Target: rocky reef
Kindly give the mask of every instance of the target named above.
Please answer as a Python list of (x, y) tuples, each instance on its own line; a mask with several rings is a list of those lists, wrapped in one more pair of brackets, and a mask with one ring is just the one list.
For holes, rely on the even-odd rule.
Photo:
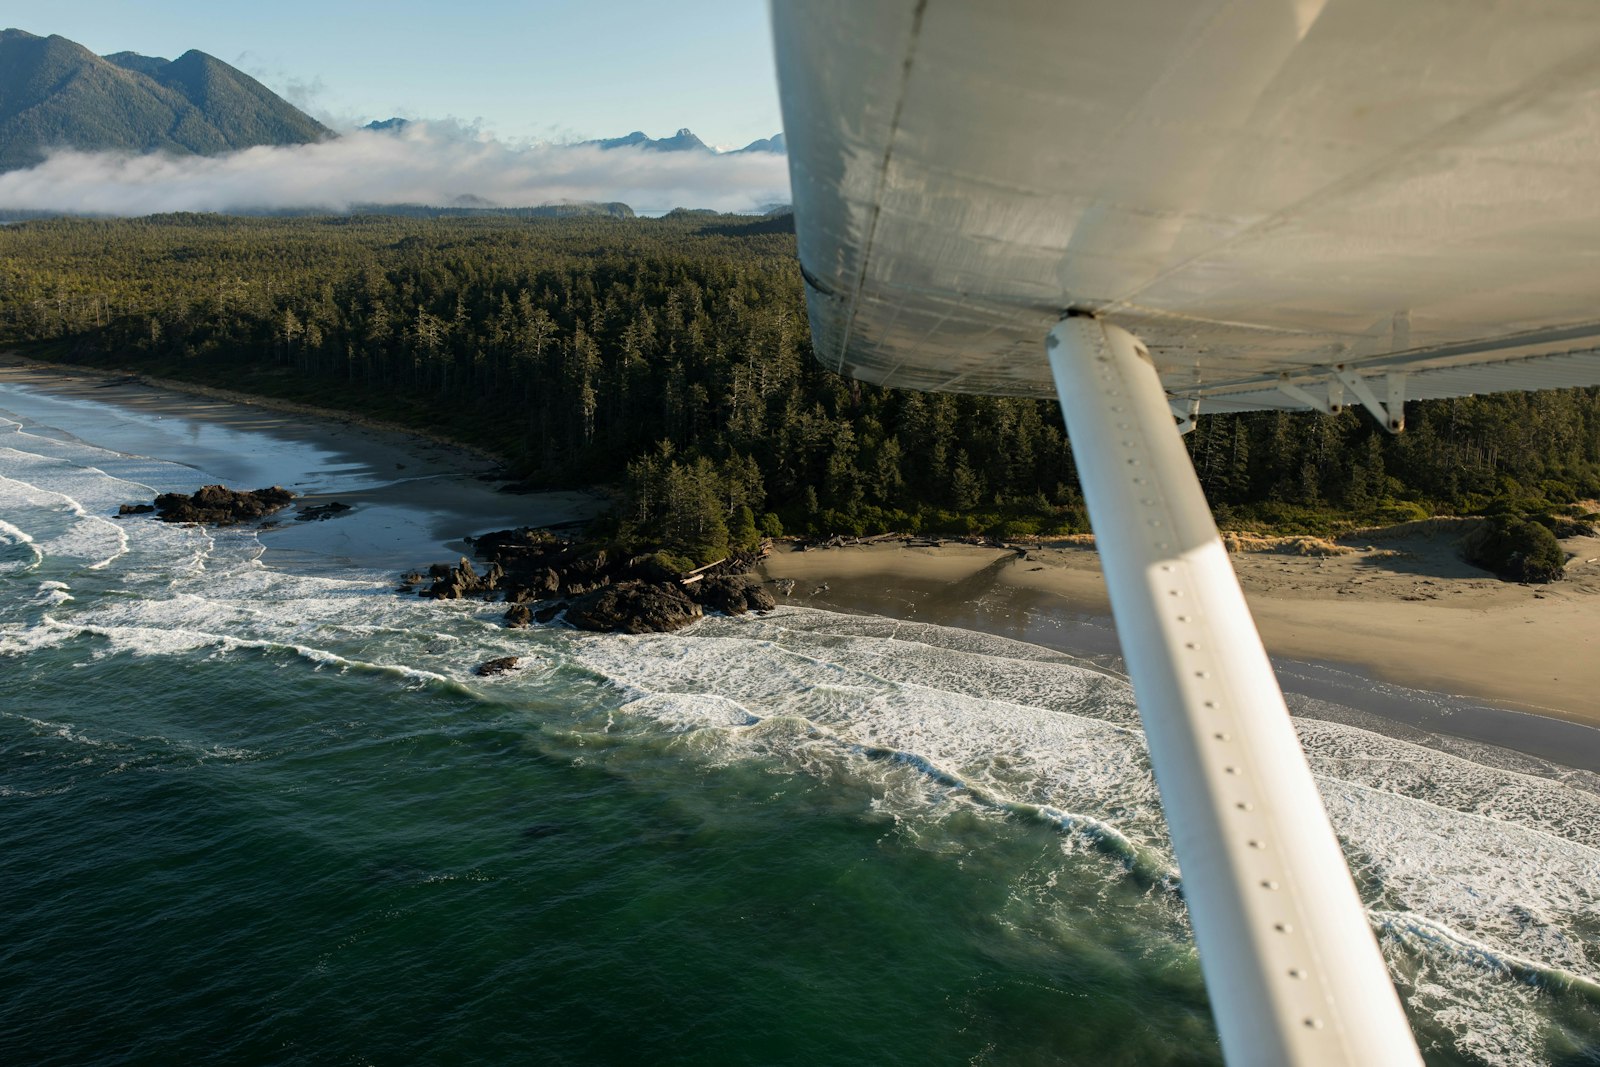
[(288, 505), (295, 498), (293, 493), (279, 486), (253, 490), (233, 490), (221, 485), (207, 485), (192, 494), (168, 493), (156, 497), (153, 504), (124, 504), (119, 510), (118, 517), (155, 512), (160, 520), (171, 522), (191, 522), (212, 525), (232, 525), (258, 520)]
[(441, 600), (472, 598), (507, 602), (506, 623), (514, 628), (552, 621), (564, 612), (566, 621), (583, 630), (635, 633), (666, 632), (690, 624), (708, 610), (734, 615), (773, 609), (777, 603), (750, 572), (761, 553), (738, 555), (685, 575), (667, 571), (651, 555), (629, 555), (615, 546), (570, 541), (540, 529), (521, 528), (485, 534), (473, 540), (474, 552), (484, 567), (481, 572), (471, 559), (463, 557), (454, 565), (440, 563), (403, 576), (401, 589)]

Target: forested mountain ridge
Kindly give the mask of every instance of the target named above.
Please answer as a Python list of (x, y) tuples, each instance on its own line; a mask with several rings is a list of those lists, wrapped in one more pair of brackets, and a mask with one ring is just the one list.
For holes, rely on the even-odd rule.
[[(60, 219), (0, 227), (0, 341), (55, 358), (135, 369), (375, 414), (495, 449), (539, 484), (621, 483), (627, 488), (624, 528), (694, 558), (750, 535), (751, 523), (817, 533), (933, 529), (1021, 534), (1087, 528), (1059, 412), (1053, 403), (877, 389), (829, 373), (812, 360), (793, 236), (763, 220), (682, 213), (659, 219), (400, 218), (381, 215), (308, 219), (172, 216), (110, 221)], [(1571, 390), (1408, 404), (1406, 434), (1389, 438), (1362, 413), (1205, 415), (1187, 441), (1204, 485), (1225, 522), (1304, 529), (1487, 509), (1509, 501), (1563, 501), (1600, 495), (1600, 390)]]
[(36, 165), (51, 148), (145, 152), (160, 150), (185, 154), (210, 154), (261, 145), (308, 143), (329, 135), (330, 131), (245, 74), (207, 54), (193, 50), (172, 61), (125, 52), (102, 58), (62, 36), (39, 37), (18, 29), (0, 30), (0, 171)]

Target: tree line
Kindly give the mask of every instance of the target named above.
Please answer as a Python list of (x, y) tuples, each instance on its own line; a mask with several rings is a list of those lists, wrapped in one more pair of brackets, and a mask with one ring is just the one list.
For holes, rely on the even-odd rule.
[[(268, 218), (174, 215), (124, 220), (52, 219), (0, 227), (0, 342), (43, 356), (219, 385), (374, 415), (493, 449), (530, 483), (553, 486), (608, 483), (624, 489), (617, 520), (623, 533), (695, 560), (766, 533), (989, 532), (1010, 536), (1082, 531), (1087, 525), (1065, 432), (1054, 403), (880, 389), (837, 377), (812, 360), (792, 228), (783, 220), (676, 213), (661, 219), (367, 216)], [(1327, 531), (1343, 524), (1487, 509), (1509, 499), (1558, 503), (1600, 495), (1600, 390), (1571, 390), (1408, 404), (1408, 432), (1390, 439), (1359, 412), (1204, 415), (1186, 442), (1223, 523)]]

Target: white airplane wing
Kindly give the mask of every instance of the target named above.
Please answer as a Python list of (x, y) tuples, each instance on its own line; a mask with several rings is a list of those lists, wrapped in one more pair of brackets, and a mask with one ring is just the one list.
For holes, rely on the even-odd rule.
[(1407, 399), (1600, 383), (1600, 7), (1591, 0), (1211, 0), (908, 2), (778, 4), (776, 35), (799, 235), (818, 359), (842, 373), (889, 386), (1020, 396), (1055, 395), (1038, 340), (1068, 307), (1108, 317), (1141, 338), (1173, 397), (1204, 398), (1203, 411), (1309, 407), (1276, 387), (1284, 379), (1318, 395), (1338, 364), (1368, 375), (1405, 370)]
[(1399, 431), (1405, 400), (1600, 383), (1600, 2), (1571, 0), (773, 0), (773, 22), (799, 246), (817, 358), (838, 372), (891, 387), (1060, 398), (1172, 837), (1224, 1052), (1232, 1064), (1416, 1064), (1421, 1062), (1238, 585), (1173, 422), (1173, 412), (1339, 407), (1349, 397)]

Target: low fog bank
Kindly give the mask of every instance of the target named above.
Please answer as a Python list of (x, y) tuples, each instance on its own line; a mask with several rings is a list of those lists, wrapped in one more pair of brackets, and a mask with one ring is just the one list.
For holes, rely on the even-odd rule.
[(723, 154), (654, 151), (631, 147), (604, 149), (589, 145), (510, 145), (449, 124), (415, 122), (398, 131), (357, 131), (317, 144), (253, 148), (221, 156), (132, 155), (127, 153), (58, 151), (33, 168), (0, 174), (0, 209), (18, 212), (51, 212), (129, 216), (182, 211), (227, 213), (296, 210), (348, 211), (353, 205), (406, 204), (526, 207), (569, 201), (622, 201), (641, 214), (660, 214), (679, 206), (745, 213), (790, 200), (786, 157), (767, 153)]

